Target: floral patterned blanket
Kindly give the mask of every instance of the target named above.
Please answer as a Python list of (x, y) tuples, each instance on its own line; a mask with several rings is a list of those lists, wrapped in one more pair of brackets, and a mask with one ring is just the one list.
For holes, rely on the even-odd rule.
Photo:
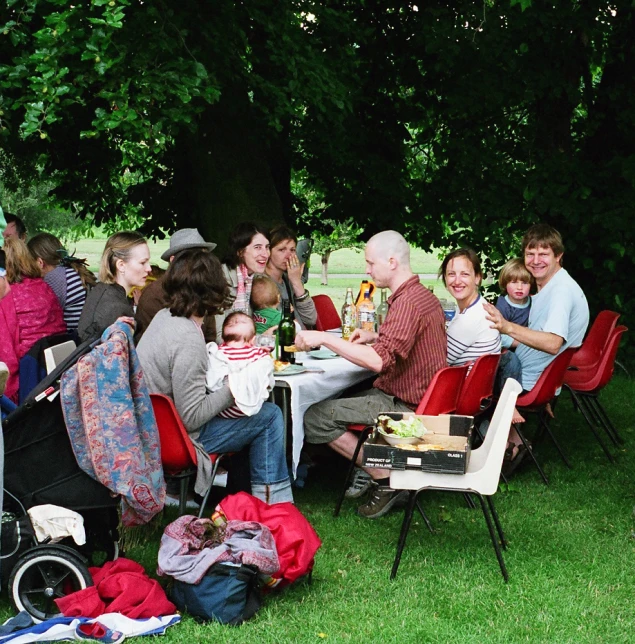
[(81, 469), (122, 498), (122, 521), (125, 526), (132, 526), (146, 523), (163, 508), (166, 490), (161, 460), (159, 435), (150, 400), (133, 342), (134, 323), (132, 319), (123, 317), (105, 330), (98, 345), (63, 374), (61, 381), (61, 399), (65, 422), (76, 459)]

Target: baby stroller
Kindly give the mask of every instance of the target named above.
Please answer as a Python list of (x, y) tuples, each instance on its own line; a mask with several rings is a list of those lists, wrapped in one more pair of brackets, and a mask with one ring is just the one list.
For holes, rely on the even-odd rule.
[[(92, 579), (87, 567), (92, 558), (99, 555), (104, 559), (113, 559), (118, 555), (117, 510), (119, 499), (112, 496), (108, 489), (82, 471), (76, 461), (64, 422), (59, 395), (52, 396), (58, 389), (61, 374), (97, 344), (99, 340), (82, 344), (31, 392), (27, 399), (3, 421), (0, 439), (0, 480), (5, 482), (0, 489), (0, 510), (9, 510), (11, 514), (3, 513), (0, 547), (0, 582), (7, 587), (9, 596), (18, 611), (25, 610), (38, 622), (60, 613), (53, 600), (92, 585)], [(80, 550), (71, 539), (54, 544), (36, 541), (27, 509), (44, 504), (52, 504), (76, 511), (84, 517), (87, 544)]]

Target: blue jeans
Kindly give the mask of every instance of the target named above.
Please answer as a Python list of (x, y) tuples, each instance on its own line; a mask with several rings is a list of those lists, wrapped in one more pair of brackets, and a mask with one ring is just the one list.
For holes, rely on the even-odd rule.
[(198, 439), (208, 453), (239, 451), (249, 444), (250, 476), (252, 485), (270, 485), (282, 482), (289, 478), (284, 449), (284, 425), (281, 411), (274, 403), (264, 402), (258, 414), (233, 419), (214, 417), (201, 427)]
[(18, 407), (16, 404), (4, 395), (3, 394), (0, 398), (0, 414), (3, 419)]

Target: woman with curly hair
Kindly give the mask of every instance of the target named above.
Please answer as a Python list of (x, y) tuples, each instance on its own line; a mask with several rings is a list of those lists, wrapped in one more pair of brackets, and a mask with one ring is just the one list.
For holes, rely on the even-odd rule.
[(53, 290), (57, 296), (64, 313), (64, 318), (69, 334), (77, 329), (80, 316), (84, 306), (88, 290), (97, 283), (95, 276), (88, 268), (85, 260), (70, 256), (57, 237), (49, 233), (40, 233), (31, 238), (28, 243), (29, 249), (34, 256), (42, 272), (45, 281)]
[[(236, 418), (223, 418), (218, 415), (235, 403), (227, 384), (211, 393), (206, 387), (206, 377), (209, 364), (204, 336), (201, 327), (205, 314), (220, 315), (233, 304), (230, 290), (218, 259), (210, 253), (198, 248), (181, 252), (170, 265), (164, 278), (167, 308), (161, 310), (155, 315), (140, 341), (137, 349), (149, 391), (164, 394), (173, 399), (177, 411), (196, 447), (201, 446), (206, 453), (235, 452), (249, 446), (250, 473), (252, 494), (270, 504), (293, 500), (283, 446), (284, 428), (281, 412), (274, 404), (266, 402), (256, 415)], [(196, 491), (205, 490), (201, 468), (209, 459), (199, 458), (199, 472)]]

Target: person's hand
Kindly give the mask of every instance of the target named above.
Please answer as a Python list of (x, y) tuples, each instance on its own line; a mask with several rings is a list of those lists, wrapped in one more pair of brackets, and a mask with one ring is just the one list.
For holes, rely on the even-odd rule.
[(497, 308), (493, 305), (489, 303), (484, 301), (483, 303), (486, 313), (486, 319), (493, 323), (489, 327), (496, 329), (501, 333), (508, 334), (506, 330), (508, 323)]
[[(295, 291), (300, 290), (299, 296), (304, 292), (304, 286), (301, 279), (304, 268), (304, 264), (301, 264), (295, 252), (289, 259), (287, 263), (287, 273), (289, 280)], [(295, 295), (298, 295), (297, 291)]]
[(377, 333), (361, 329), (355, 329), (352, 333), (349, 339), (350, 343), (363, 344), (370, 344), (374, 342), (377, 338), (378, 334)]
[(273, 336), (276, 332), (278, 328), (278, 324), (274, 326), (270, 327), (263, 332), (262, 335)]
[(303, 330), (296, 334), (295, 341), (294, 343), (298, 350), (303, 351), (308, 351), (312, 348), (321, 345), (323, 341), (324, 333), (319, 331), (315, 331)]

